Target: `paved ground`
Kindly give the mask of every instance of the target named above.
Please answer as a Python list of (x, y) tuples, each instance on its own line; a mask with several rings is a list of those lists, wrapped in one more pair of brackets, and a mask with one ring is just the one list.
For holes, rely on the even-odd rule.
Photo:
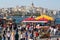
[[(60, 38), (60, 36), (58, 34), (57, 36), (53, 36), (49, 37), (52, 38), (48, 40), (57, 40), (57, 38)], [(47, 40), (49, 38), (45, 38), (43, 39), (37, 38), (37, 40)], [(19, 39), (20, 40), (21, 36), (19, 35), (20, 36)], [(6, 38), (6, 40), (7, 40), (7, 39)]]

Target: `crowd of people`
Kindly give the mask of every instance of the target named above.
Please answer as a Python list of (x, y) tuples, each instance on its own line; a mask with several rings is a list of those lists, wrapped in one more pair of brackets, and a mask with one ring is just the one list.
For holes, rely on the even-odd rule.
[[(13, 25), (7, 25), (7, 26), (5, 25), (6, 27), (4, 27), (2, 25), (0, 25), (0, 40), (37, 40), (45, 37), (45, 38), (50, 38), (51, 35), (60, 35), (60, 31), (59, 31), (59, 28), (54, 26), (40, 26), (40, 24), (32, 24), (30, 23), (30, 24), (22, 24), (22, 25), (13, 24)], [(45, 28), (44, 27), (45, 27)], [(44, 35), (45, 34), (45, 35)], [(46, 37), (45, 36), (46, 36)]]

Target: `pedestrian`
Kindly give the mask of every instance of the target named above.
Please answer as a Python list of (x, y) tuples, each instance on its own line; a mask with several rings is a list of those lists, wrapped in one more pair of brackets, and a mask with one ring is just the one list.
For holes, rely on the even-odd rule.
[(2, 40), (2, 36), (0, 34), (0, 40)]
[(57, 30), (58, 29), (54, 28), (54, 36), (56, 34)]
[(25, 36), (26, 38), (24, 39), (28, 40), (28, 31), (25, 31)]
[(32, 40), (33, 39), (33, 35), (32, 31), (29, 31), (28, 34), (28, 40)]
[(4, 34), (3, 33), (2, 40), (6, 40), (6, 38)]
[(15, 39), (16, 40), (20, 39), (19, 38), (18, 30), (16, 30)]
[(6, 34), (7, 35), (7, 39), (10, 40), (10, 37), (11, 35), (9, 30)]
[(14, 32), (11, 32), (11, 40), (15, 40), (14, 37)]
[(21, 39), (19, 40), (25, 40), (25, 33), (23, 32), (21, 32)]
[(58, 37), (57, 40), (59, 40)]
[(36, 31), (34, 31), (34, 40), (36, 40), (36, 39), (39, 35), (40, 34)]

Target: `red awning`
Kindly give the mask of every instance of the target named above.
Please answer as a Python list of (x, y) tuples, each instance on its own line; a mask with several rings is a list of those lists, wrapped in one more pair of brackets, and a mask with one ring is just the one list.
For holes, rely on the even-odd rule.
[(32, 21), (36, 20), (32, 17), (30, 17), (23, 20), (24, 21)]
[(46, 23), (48, 20), (44, 18), (40, 18), (39, 20), (34, 19), (36, 18), (31, 17), (29, 18), (27, 18), (22, 21), (23, 22), (37, 22)]

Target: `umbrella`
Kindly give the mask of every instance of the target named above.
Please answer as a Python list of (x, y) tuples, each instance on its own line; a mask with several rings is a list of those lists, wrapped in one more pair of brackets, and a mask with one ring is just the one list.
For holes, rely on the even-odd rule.
[(53, 21), (54, 19), (54, 18), (47, 15), (42, 15), (37, 17), (34, 19), (38, 20), (42, 18), (44, 18), (48, 20)]
[(40, 18), (39, 21), (48, 21), (48, 19), (44, 18)]

